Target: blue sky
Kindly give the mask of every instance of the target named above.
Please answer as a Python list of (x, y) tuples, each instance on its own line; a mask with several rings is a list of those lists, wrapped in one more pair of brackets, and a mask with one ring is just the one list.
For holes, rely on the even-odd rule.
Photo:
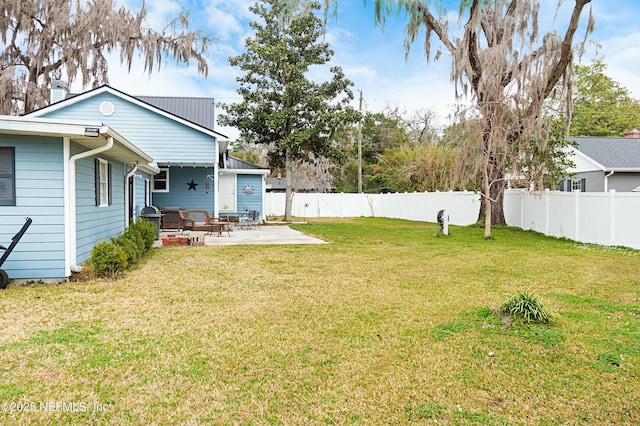
[[(383, 30), (374, 25), (372, 0), (365, 6), (361, 0), (339, 0), (337, 19), (330, 17), (326, 39), (335, 52), (333, 64), (340, 65), (354, 84), (353, 91), (362, 90), (365, 110), (378, 112), (387, 106), (410, 112), (417, 110), (431, 110), (437, 114), (439, 124), (445, 125), (451, 122), (449, 117), (457, 101), (449, 78), (451, 66), (447, 54), (436, 62), (427, 62), (423, 53), (423, 39), (418, 40), (413, 46), (409, 58), (405, 61), (404, 40), (405, 17), (389, 17)], [(169, 60), (160, 71), (149, 76), (143, 73), (141, 63), (135, 63), (130, 74), (119, 65), (117, 55), (110, 66), (110, 82), (113, 87), (134, 95), (205, 96), (226, 103), (238, 101), (236, 78), (239, 71), (228, 64), (228, 57), (244, 52), (243, 40), (250, 34), (249, 22), (254, 18), (248, 8), (254, 0), (154, 0), (146, 2), (149, 12), (148, 23), (156, 29), (161, 28), (182, 9), (191, 11), (191, 29), (199, 29), (217, 39), (208, 53), (209, 75), (205, 78), (197, 73), (195, 66), (179, 67)], [(607, 74), (629, 89), (634, 97), (640, 98), (640, 30), (636, 18), (640, 11), (638, 0), (593, 0), (592, 8), (596, 26), (582, 60), (583, 65), (598, 56), (608, 65)], [(554, 28), (563, 33), (567, 22), (566, 11), (573, 5), (573, 0), (565, 0), (563, 7), (554, 21), (556, 0), (543, 0), (541, 30)], [(234, 140), (237, 136), (237, 130), (221, 127), (217, 129)], [(139, 6), (139, 0), (120, 0), (135, 11)], [(75, 91), (82, 90), (77, 84), (71, 87)], [(582, 24), (586, 24), (587, 16), (583, 13)], [(585, 35), (583, 31), (576, 34), (580, 39)]]

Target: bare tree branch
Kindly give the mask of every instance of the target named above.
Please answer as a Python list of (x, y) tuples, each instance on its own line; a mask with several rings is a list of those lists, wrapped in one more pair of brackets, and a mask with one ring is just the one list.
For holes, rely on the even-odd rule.
[(212, 39), (198, 32), (187, 31), (188, 17), (184, 12), (169, 23), (161, 34), (145, 26), (146, 9), (144, 1), (137, 15), (125, 8), (116, 6), (115, 0), (86, 1), (78, 0), (3, 0), (0, 4), (0, 37), (5, 43), (4, 50), (0, 54), (0, 67), (4, 70), (0, 78), (0, 88), (10, 96), (0, 102), (0, 113), (22, 113), (44, 106), (48, 102), (49, 84), (53, 78), (64, 76), (69, 83), (80, 78), (84, 87), (92, 82), (94, 86), (108, 83), (108, 64), (104, 54), (116, 51), (120, 51), (120, 59), (130, 70), (135, 57), (141, 56), (145, 71), (151, 73), (160, 68), (164, 59), (171, 58), (181, 65), (196, 62), (199, 74), (207, 75), (208, 67), (204, 54)]

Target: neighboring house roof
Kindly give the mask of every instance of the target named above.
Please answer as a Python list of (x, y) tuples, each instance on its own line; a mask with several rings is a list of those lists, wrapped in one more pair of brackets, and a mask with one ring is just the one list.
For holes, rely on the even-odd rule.
[(236, 170), (245, 169), (264, 169), (257, 165), (248, 162), (243, 160), (229, 155), (226, 160), (226, 168), (231, 169), (238, 169)]
[(256, 174), (266, 175), (270, 173), (270, 170), (229, 155), (227, 151), (221, 158), (220, 169), (219, 169), (221, 173), (234, 173), (247, 174), (258, 175)]
[(576, 163), (576, 168), (580, 169), (579, 160), (590, 160), (594, 170), (640, 172), (640, 138), (624, 138), (618, 137), (614, 138), (600, 137), (572, 137), (568, 139), (574, 141), (578, 144), (577, 150), (578, 154), (582, 154), (582, 158), (578, 157)]
[(210, 130), (215, 131), (215, 100), (211, 98), (179, 97), (153, 96), (135, 96), (135, 98), (154, 106), (162, 110), (183, 118)]
[(276, 178), (266, 178), (266, 185), (268, 190), (276, 192), (280, 191), (284, 192), (286, 189), (286, 179), (282, 178), (274, 177)]
[[(188, 117), (184, 117), (172, 112), (179, 110), (177, 104), (170, 107), (177, 109), (172, 111), (166, 110), (147, 101), (143, 100), (144, 97), (138, 97), (132, 96), (106, 85), (104, 85), (80, 94), (68, 97), (63, 100), (34, 111), (25, 115), (30, 116), (41, 116), (65, 107), (72, 104), (106, 92), (119, 97), (128, 101), (190, 127), (196, 130), (207, 134), (215, 138), (229, 139), (226, 136), (203, 124), (190, 120), (198, 116), (192, 111), (196, 108), (188, 108), (193, 113)], [(170, 106), (170, 102), (157, 100), (154, 101), (166, 107)], [(197, 99), (195, 98), (180, 98), (184, 100), (187, 99)], [(148, 99), (152, 97), (146, 97)]]
[[(109, 156), (121, 162), (139, 161), (147, 165), (153, 161), (151, 157), (107, 125), (73, 120), (61, 120), (31, 117), (0, 116), (0, 133), (5, 134), (30, 135), (47, 135), (61, 137), (68, 137), (77, 143), (91, 149), (105, 145), (105, 138), (113, 138), (114, 146), (107, 151)], [(98, 136), (90, 136), (95, 133)], [(150, 169), (156, 172), (156, 169)]]

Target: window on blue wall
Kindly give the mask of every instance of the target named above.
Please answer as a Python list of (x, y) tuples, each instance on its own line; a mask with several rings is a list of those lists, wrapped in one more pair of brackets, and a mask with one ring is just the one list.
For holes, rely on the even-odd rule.
[(145, 190), (144, 197), (145, 203), (145, 207), (151, 205), (151, 183), (149, 179), (145, 179), (144, 192)]
[(112, 204), (111, 171), (111, 165), (108, 161), (101, 159), (95, 159), (95, 180), (96, 202), (96, 206), (104, 207)]
[(15, 149), (12, 147), (4, 147), (0, 149), (0, 205), (16, 205), (15, 184)]
[(169, 192), (169, 168), (161, 168), (159, 173), (153, 177), (153, 192)]

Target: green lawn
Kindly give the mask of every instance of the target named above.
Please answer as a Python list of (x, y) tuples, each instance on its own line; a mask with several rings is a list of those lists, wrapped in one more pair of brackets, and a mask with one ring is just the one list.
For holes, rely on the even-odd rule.
[[(331, 243), (326, 245), (288, 246), (169, 247), (156, 250), (141, 266), (118, 280), (48, 285), (11, 286), (0, 294), (0, 403), (0, 424), (425, 424), (522, 425), (593, 424), (640, 425), (640, 252), (618, 248), (605, 248), (549, 238), (509, 228), (494, 229), (495, 241), (482, 240), (483, 229), (452, 227), (450, 237), (437, 237), (434, 224), (384, 219), (347, 219), (296, 226)], [(517, 324), (507, 328), (492, 311), (519, 289), (536, 294), (554, 314), (551, 327)]]

